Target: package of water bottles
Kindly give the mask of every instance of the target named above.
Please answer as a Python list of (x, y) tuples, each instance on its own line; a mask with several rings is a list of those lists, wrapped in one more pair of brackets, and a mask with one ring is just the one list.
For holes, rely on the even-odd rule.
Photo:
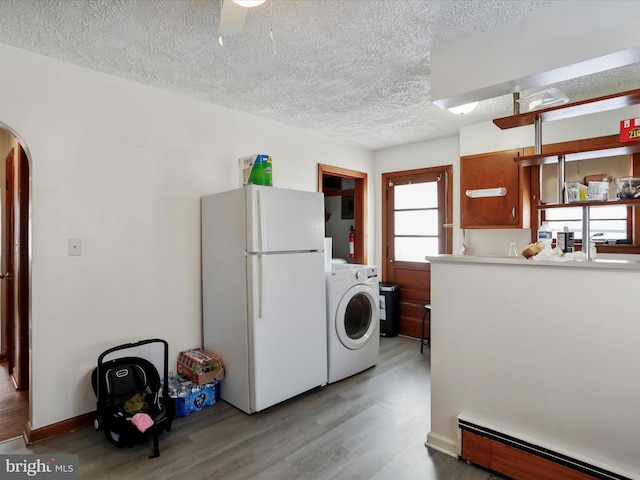
[(174, 399), (176, 410), (175, 418), (184, 417), (192, 413), (202, 410), (202, 408), (213, 405), (219, 400), (220, 392), (220, 383), (216, 381), (215, 382), (199, 385), (184, 376), (178, 375), (176, 376), (170, 376), (168, 388), (170, 397)]

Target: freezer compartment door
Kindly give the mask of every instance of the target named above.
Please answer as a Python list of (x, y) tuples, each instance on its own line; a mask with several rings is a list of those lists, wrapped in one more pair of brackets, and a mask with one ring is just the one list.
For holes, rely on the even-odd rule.
[(324, 194), (316, 192), (308, 192), (253, 185), (245, 186), (247, 210), (247, 252), (272, 252), (314, 250), (322, 250), (324, 246)]
[(248, 258), (249, 274), (252, 284), (250, 290), (250, 361), (252, 369), (251, 403), (255, 412), (327, 383), (327, 346), (324, 262), (322, 253), (304, 253), (306, 254), (254, 255)]

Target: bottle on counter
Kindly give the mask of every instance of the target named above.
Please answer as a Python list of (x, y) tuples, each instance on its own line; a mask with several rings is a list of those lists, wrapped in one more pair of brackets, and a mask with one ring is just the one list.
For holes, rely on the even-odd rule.
[(553, 240), (552, 237), (552, 231), (550, 225), (545, 220), (539, 228), (537, 234), (537, 238), (540, 243), (544, 245), (544, 248), (548, 248), (551, 249)]
[(508, 253), (508, 257), (516, 258), (520, 256), (519, 255), (516, 249), (516, 245), (515, 242), (511, 242), (510, 244), (510, 248)]
[(568, 227), (564, 226), (562, 231), (557, 233), (557, 238), (556, 245), (559, 250), (564, 253), (570, 253), (574, 252), (574, 232), (569, 232)]

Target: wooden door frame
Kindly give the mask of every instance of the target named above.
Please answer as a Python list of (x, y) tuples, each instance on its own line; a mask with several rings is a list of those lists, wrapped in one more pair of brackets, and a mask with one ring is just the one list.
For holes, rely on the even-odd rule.
[(383, 280), (387, 278), (388, 265), (389, 261), (388, 248), (388, 230), (389, 222), (386, 217), (387, 213), (388, 201), (385, 191), (385, 185), (387, 185), (391, 177), (409, 175), (427, 174), (439, 172), (445, 172), (446, 190), (444, 232), (445, 252), (451, 253), (453, 246), (453, 234), (451, 229), (453, 220), (453, 186), (452, 182), (453, 174), (453, 165), (444, 165), (442, 166), (432, 167), (392, 172), (387, 172), (382, 174), (382, 208), (381, 212), (382, 226), (382, 243), (381, 248), (383, 260), (381, 273)]
[(355, 183), (354, 222), (355, 224), (356, 236), (354, 252), (355, 255), (354, 262), (358, 264), (367, 264), (368, 258), (368, 254), (366, 246), (368, 237), (366, 228), (367, 222), (367, 211), (366, 207), (368, 187), (368, 177), (366, 173), (351, 170), (322, 164), (318, 164), (318, 191), (323, 192), (323, 174), (344, 178), (353, 179)]
[[(394, 206), (395, 186), (427, 182), (437, 182), (438, 210), (443, 214), (438, 219), (438, 253), (451, 253), (453, 243), (451, 226), (453, 211), (453, 165), (442, 165), (440, 166), (392, 172), (382, 174), (382, 259), (382, 280), (386, 282), (397, 283), (399, 287), (398, 301), (399, 323), (398, 328), (399, 334), (416, 338), (429, 338), (430, 317), (425, 323), (425, 305), (431, 304), (431, 264), (425, 261), (396, 261), (392, 248), (394, 240), (395, 230), (394, 224), (395, 214), (390, 208)], [(424, 324), (424, 334), (422, 329)]]
[(18, 374), (13, 376), (17, 389), (21, 391), (26, 391), (30, 389), (30, 319), (30, 255), (29, 251), (30, 239), (30, 167), (26, 152), (23, 147), (19, 145), (16, 173), (17, 177), (15, 197), (17, 204), (17, 215), (14, 227), (18, 234), (16, 239), (18, 255), (14, 258), (15, 308), (14, 314), (17, 319), (19, 349), (20, 349), (18, 360), (19, 367)]

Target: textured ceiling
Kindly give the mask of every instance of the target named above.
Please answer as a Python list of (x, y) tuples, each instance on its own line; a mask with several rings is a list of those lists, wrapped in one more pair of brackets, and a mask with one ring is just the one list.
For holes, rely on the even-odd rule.
[[(216, 39), (222, 0), (0, 0), (0, 42), (76, 65), (259, 116), (373, 149), (454, 135), (461, 126), (511, 114), (513, 102), (510, 96), (483, 101), (473, 113), (460, 117), (438, 108), (430, 102), (430, 53), (433, 48), (441, 48), (554, 5), (558, 0), (271, 0), (249, 11), (243, 35), (226, 38), (222, 48)], [(640, 67), (636, 65), (557, 84), (573, 101), (639, 87)], [(273, 42), (268, 38), (273, 29)]]

